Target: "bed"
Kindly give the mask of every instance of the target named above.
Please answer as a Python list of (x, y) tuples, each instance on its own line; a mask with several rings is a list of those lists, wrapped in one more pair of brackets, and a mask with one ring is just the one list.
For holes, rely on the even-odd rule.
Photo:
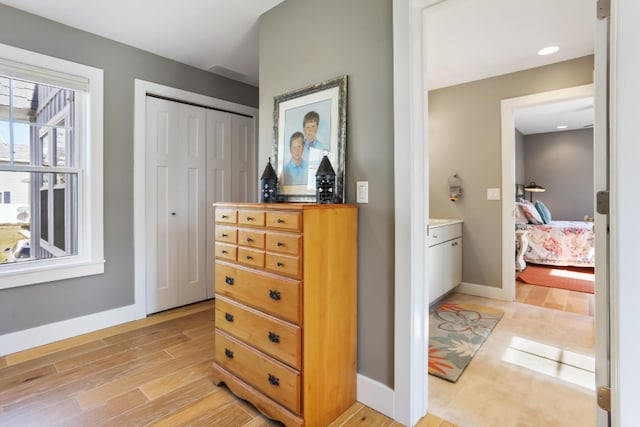
[(594, 267), (595, 256), (593, 222), (575, 221), (549, 220), (549, 223), (535, 224), (528, 222), (516, 222), (516, 229), (517, 247), (516, 263), (518, 271), (523, 271), (526, 267), (526, 263), (531, 263), (558, 266)]

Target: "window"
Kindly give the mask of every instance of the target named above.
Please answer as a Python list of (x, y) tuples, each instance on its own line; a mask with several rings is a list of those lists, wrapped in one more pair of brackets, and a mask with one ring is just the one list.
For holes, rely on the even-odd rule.
[[(103, 272), (102, 193), (102, 70), (73, 63), (0, 44), (0, 186), (3, 190), (3, 207), (0, 211), (0, 223), (3, 230), (0, 236), (0, 288), (4, 288), (101, 273)], [(22, 249), (19, 256), (14, 256), (18, 249)]]

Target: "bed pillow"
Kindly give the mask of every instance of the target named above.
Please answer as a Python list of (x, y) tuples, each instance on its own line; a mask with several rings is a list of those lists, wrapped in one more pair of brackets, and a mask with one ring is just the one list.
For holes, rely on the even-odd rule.
[(525, 215), (523, 211), (523, 209), (520, 203), (515, 203), (515, 223), (518, 224), (525, 224), (529, 223), (529, 222)]
[(539, 213), (535, 207), (532, 203), (527, 201), (524, 201), (520, 203), (523, 213), (530, 223), (538, 225), (543, 224), (544, 222)]
[(539, 213), (541, 217), (545, 224), (549, 224), (551, 221), (551, 214), (549, 210), (544, 203), (540, 201), (536, 201), (535, 206), (536, 209)]

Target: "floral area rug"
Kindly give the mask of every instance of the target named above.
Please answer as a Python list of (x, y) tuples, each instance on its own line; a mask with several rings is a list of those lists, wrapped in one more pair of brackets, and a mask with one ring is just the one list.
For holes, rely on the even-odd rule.
[(428, 370), (429, 374), (442, 378), (451, 382), (456, 382), (462, 373), (496, 325), (502, 316), (504, 312), (493, 308), (463, 303), (444, 302), (430, 314), (429, 323), (429, 353)]

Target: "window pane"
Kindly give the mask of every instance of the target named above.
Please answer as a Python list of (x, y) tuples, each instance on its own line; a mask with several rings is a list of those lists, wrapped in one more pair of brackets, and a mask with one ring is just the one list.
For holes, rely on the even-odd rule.
[(55, 166), (61, 167), (70, 166), (67, 162), (66, 150), (67, 142), (66, 143), (67, 130), (62, 128), (57, 128), (55, 132), (56, 134), (55, 160)]
[[(0, 120), (9, 120), (10, 112), (10, 80), (6, 77), (0, 75)], [(8, 138), (6, 141), (8, 142)]]
[(0, 172), (0, 189), (10, 203), (0, 204), (0, 263), (18, 262), (59, 257), (77, 254), (77, 174), (36, 173), (14, 172)]
[(60, 113), (66, 110), (72, 110), (71, 107), (74, 97), (73, 91), (45, 85), (39, 84), (35, 86), (34, 95), (35, 98), (34, 103), (37, 113), (32, 117), (31, 121), (40, 124), (57, 124), (60, 117)]
[(37, 107), (37, 100), (33, 100), (38, 85), (29, 82), (2, 77), (0, 81), (0, 89), (2, 96), (0, 103), (7, 106), (11, 106), (11, 108), (2, 113), (1, 118), (12, 119), (12, 120), (29, 122), (35, 119)]

